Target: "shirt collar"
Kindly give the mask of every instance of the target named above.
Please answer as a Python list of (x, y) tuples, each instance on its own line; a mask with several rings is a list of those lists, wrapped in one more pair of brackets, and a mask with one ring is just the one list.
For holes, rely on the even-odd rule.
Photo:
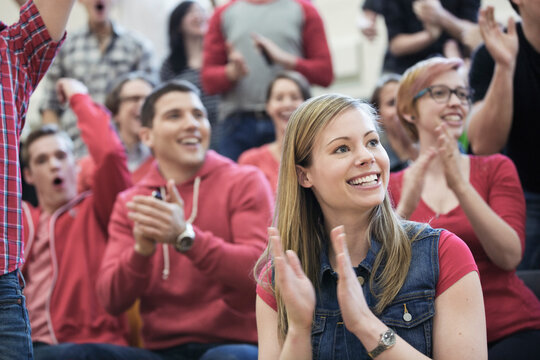
[[(375, 259), (381, 247), (381, 245), (372, 235), (370, 243), (370, 247), (366, 256), (359, 266), (355, 268), (355, 272), (358, 274), (361, 267), (370, 273), (371, 273)], [(329, 239), (325, 237), (323, 243), (323, 247), (320, 256), (320, 269), (319, 278), (322, 280), (324, 273), (328, 272), (331, 274), (335, 274), (335, 273), (330, 264), (328, 254)]]
[[(112, 37), (115, 38), (117, 37), (124, 32), (124, 29), (119, 25), (113, 21), (111, 19)], [(93, 34), (88, 23), (87, 22), (85, 29), (84, 27), (86, 35), (89, 36), (93, 35)]]

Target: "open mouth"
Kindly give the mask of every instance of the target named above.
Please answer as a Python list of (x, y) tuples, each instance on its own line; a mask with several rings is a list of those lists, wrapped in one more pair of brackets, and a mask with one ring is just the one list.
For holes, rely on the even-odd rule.
[(54, 177), (53, 184), (56, 186), (62, 185), (63, 181), (61, 178), (57, 177), (55, 179)]
[(380, 175), (381, 174), (371, 174), (369, 175), (352, 179), (347, 181), (347, 183), (351, 185), (356, 186), (364, 187), (373, 186), (379, 183)]
[(96, 10), (100, 12), (104, 10), (105, 8), (104, 4), (102, 3), (97, 3), (95, 6)]

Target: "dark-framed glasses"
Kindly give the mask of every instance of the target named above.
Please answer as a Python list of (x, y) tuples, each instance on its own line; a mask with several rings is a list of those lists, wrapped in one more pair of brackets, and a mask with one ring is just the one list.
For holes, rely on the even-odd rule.
[(445, 85), (434, 85), (423, 89), (416, 94), (413, 99), (414, 101), (421, 97), (427, 93), (429, 93), (431, 98), (436, 102), (443, 104), (448, 103), (452, 94), (455, 94), (460, 101), (464, 105), (469, 105), (471, 101), (473, 93), (473, 89), (466, 87), (459, 87), (452, 89)]

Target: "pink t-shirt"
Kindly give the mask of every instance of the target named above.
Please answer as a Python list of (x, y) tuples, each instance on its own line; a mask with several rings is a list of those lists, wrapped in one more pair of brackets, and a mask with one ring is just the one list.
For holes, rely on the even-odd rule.
[[(470, 251), (466, 244), (459, 238), (451, 232), (442, 230), (439, 241), (439, 278), (436, 287), (436, 297), (441, 294), (464, 276), (473, 271), (478, 271), (476, 264)], [(277, 311), (277, 304), (271, 286), (271, 271), (267, 271), (269, 267), (269, 263), (262, 269), (257, 288), (257, 293), (260, 298), (272, 308)]]
[(25, 293), (27, 297), (26, 301), (32, 333), (32, 341), (37, 341), (52, 344), (52, 338), (48, 328), (46, 303), (51, 289), (53, 272), (50, 246), (49, 227), (49, 222), (52, 215), (42, 212), (40, 216), (37, 230), (31, 252), (32, 260), (26, 263), (26, 286)]
[(274, 194), (276, 194), (277, 190), (280, 163), (274, 156), (270, 150), (269, 143), (260, 147), (250, 149), (242, 153), (238, 160), (238, 164), (246, 164), (258, 167), (264, 174), (269, 181)]

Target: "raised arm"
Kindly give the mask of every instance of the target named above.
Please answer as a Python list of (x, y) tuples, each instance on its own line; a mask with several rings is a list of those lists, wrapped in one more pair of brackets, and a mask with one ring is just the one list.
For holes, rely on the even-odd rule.
[[(486, 48), (495, 62), (494, 71), (484, 99), (475, 102), (469, 118), (467, 131), (473, 153), (483, 155), (499, 152), (506, 144), (512, 124), (513, 110), (513, 81), (518, 49), (518, 41), (515, 24), (513, 18), (508, 19), (508, 33), (503, 33), (494, 18), (494, 8), (490, 6), (480, 11), (479, 24)], [(475, 87), (474, 73), (482, 71), (485, 64), (478, 64), (479, 59), (474, 59), (471, 69), (471, 86)], [(475, 57), (482, 56), (482, 47)]]
[(77, 117), (77, 125), (81, 133), (81, 137), (88, 148), (91, 156), (96, 165), (93, 184), (94, 202), (94, 208), (104, 231), (106, 231), (117, 194), (132, 185), (131, 176), (127, 167), (127, 162), (124, 148), (116, 132), (111, 125), (109, 112), (101, 105), (95, 104), (88, 94), (85, 85), (75, 79), (63, 78), (56, 83), (60, 102), (68, 101), (71, 108)]
[(53, 41), (59, 41), (63, 36), (68, 19), (75, 0), (33, 0), (40, 13), (42, 18)]

